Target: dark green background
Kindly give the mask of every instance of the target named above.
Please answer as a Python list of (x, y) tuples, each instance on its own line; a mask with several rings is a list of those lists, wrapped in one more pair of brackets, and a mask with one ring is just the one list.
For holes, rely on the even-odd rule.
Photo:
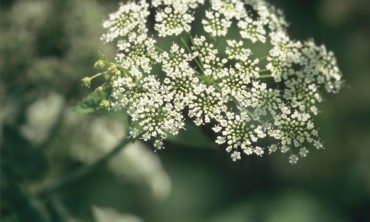
[[(73, 107), (92, 90), (81, 86), (80, 78), (95, 72), (92, 67), (96, 59), (98, 49), (108, 55), (113, 55), (113, 47), (100, 42), (102, 20), (117, 7), (117, 1), (91, 0), (1, 0), (0, 19), (0, 68), (1, 76), (0, 87), (1, 105), (0, 109), (1, 141), (1, 221), (129, 221), (127, 215), (119, 219), (118, 214), (135, 215), (145, 221), (176, 221), (284, 222), (370, 221), (370, 3), (366, 0), (279, 0), (273, 3), (284, 10), (290, 23), (289, 33), (296, 38), (303, 40), (311, 37), (335, 52), (346, 81), (344, 88), (338, 95), (326, 95), (316, 122), (326, 146), (325, 150), (319, 151), (311, 150), (308, 157), (295, 166), (288, 165), (287, 156), (276, 154), (263, 157), (245, 157), (237, 163), (232, 162), (224, 149), (213, 149), (207, 137), (190, 130), (180, 141), (172, 140), (166, 144), (166, 150), (154, 153), (147, 147), (141, 149), (148, 158), (139, 155), (126, 164), (127, 157), (118, 156), (114, 161), (117, 165), (100, 168), (87, 176), (46, 196), (41, 197), (37, 194), (46, 186), (87, 164), (91, 155), (93, 160), (103, 154), (99, 137), (111, 141), (109, 136), (120, 131), (120, 120), (107, 117), (74, 114)], [(166, 184), (166, 179), (170, 179), (172, 190), (154, 193), (149, 187), (156, 181)], [(145, 171), (145, 167), (154, 163), (153, 171)], [(104, 212), (105, 220), (97, 215), (96, 211)], [(108, 218), (116, 215), (117, 219)]]

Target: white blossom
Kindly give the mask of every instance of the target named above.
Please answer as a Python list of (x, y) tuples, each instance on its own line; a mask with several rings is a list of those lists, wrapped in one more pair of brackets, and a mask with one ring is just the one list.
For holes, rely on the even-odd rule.
[(231, 155), (231, 157), (233, 161), (240, 160), (241, 158), (240, 152), (236, 151), (234, 151)]
[(188, 105), (189, 109), (189, 117), (194, 118), (195, 125), (202, 125), (206, 123), (210, 123), (214, 119), (220, 119), (221, 113), (227, 110), (226, 102), (220, 93), (216, 91), (216, 89), (212, 86), (208, 86), (204, 84), (200, 83), (194, 86), (194, 93), (195, 99)]
[(268, 88), (266, 83), (260, 83), (255, 80), (252, 84), (253, 87), (247, 92), (241, 96), (237, 98), (240, 104), (245, 107), (253, 107), (255, 114), (260, 115), (266, 115), (269, 113), (275, 116), (279, 108), (279, 104), (283, 103), (280, 97), (280, 90), (276, 89)]
[(127, 40), (122, 40), (118, 41), (117, 46), (119, 50), (116, 56), (116, 60), (120, 63), (122, 67), (127, 69), (132, 66), (141, 66), (145, 71), (149, 73), (151, 69), (150, 61), (158, 57), (158, 53), (154, 50), (154, 46), (156, 42), (151, 38), (149, 38), (144, 34), (138, 36), (134, 33), (132, 33)]
[(305, 64), (304, 62), (305, 68), (304, 72), (310, 74), (316, 79), (311, 81), (313, 81), (324, 85), (327, 92), (332, 93), (337, 93), (340, 89), (343, 83), (342, 79), (342, 74), (338, 67), (336, 59), (333, 52), (327, 51), (326, 47), (322, 45), (318, 47), (312, 40), (308, 40), (310, 41), (305, 42), (302, 50), (302, 54), (304, 58)]
[(285, 82), (285, 83), (287, 87), (284, 91), (284, 98), (290, 101), (291, 101), (291, 106), (294, 108), (298, 108), (300, 111), (305, 112), (310, 112), (317, 116), (318, 113), (318, 109), (315, 104), (322, 101), (321, 97), (319, 93), (316, 85), (312, 83), (307, 83), (305, 82), (301, 79), (290, 79)]
[(253, 19), (249, 17), (245, 17), (238, 22), (238, 26), (240, 29), (240, 34), (242, 37), (243, 38), (251, 40), (254, 44), (256, 41), (260, 41), (264, 43), (266, 40), (266, 32), (263, 26), (264, 26), (263, 22), (258, 20), (253, 20)]
[(203, 74), (207, 76), (209, 76), (215, 79), (221, 78), (221, 77), (225, 76), (226, 72), (227, 72), (227, 68), (225, 68), (225, 64), (229, 61), (225, 58), (220, 58), (218, 55), (218, 51), (215, 47), (213, 43), (209, 43), (205, 37), (206, 36), (202, 36), (194, 38), (193, 42), (194, 44), (191, 49), (194, 53), (194, 57), (199, 59), (200, 62), (203, 70)]
[(230, 19), (228, 19), (217, 11), (206, 11), (206, 15), (205, 13), (206, 19), (201, 20), (205, 31), (214, 37), (221, 36), (225, 36), (227, 33), (228, 29), (231, 25), (232, 23)]
[(299, 157), (297, 155), (293, 154), (291, 155), (290, 155), (289, 159), (289, 163), (293, 165), (296, 164), (297, 164), (297, 163), (299, 159)]
[[(84, 77), (83, 84), (90, 85), (92, 79), (102, 75), (107, 81), (96, 90), (103, 89), (110, 92), (109, 97), (99, 102), (101, 108), (124, 111), (128, 114), (130, 122), (130, 136), (152, 142), (155, 149), (162, 149), (166, 138), (170, 135), (177, 135), (185, 126), (184, 121), (189, 118), (198, 126), (202, 125), (210, 127), (216, 135), (215, 143), (226, 149), (233, 161), (240, 160), (244, 154), (261, 156), (279, 151), (290, 154), (289, 163), (296, 164), (299, 159), (308, 156), (310, 146), (319, 149), (324, 148), (313, 122), (312, 115), (319, 115), (318, 103), (322, 102), (321, 88), (325, 88), (328, 93), (337, 93), (344, 82), (334, 54), (323, 46), (316, 45), (313, 40), (299, 41), (290, 38), (287, 31), (288, 24), (282, 12), (264, 0), (211, 0), (205, 4), (204, 0), (153, 0), (150, 5), (143, 0), (135, 0), (121, 5), (102, 25), (106, 30), (102, 37), (103, 43), (114, 42), (117, 52), (113, 61), (103, 58), (96, 63), (95, 67), (105, 71), (90, 77)], [(149, 16), (154, 17), (154, 24), (148, 21)], [(197, 17), (196, 13), (205, 14), (203, 18)], [(200, 23), (202, 27), (194, 28)], [(262, 50), (256, 50), (260, 45)]]
[(318, 147), (320, 143), (318, 139), (318, 133), (314, 126), (309, 114), (298, 112), (296, 109), (293, 113), (289, 111), (285, 113), (275, 116), (275, 123), (274, 121), (275, 129), (270, 130), (269, 135), (280, 141), (281, 145), (282, 145), (281, 150), (284, 153), (290, 150), (293, 151), (293, 148), (296, 149), (306, 144), (311, 144)]
[(184, 31), (189, 32), (191, 28), (190, 23), (195, 19), (192, 15), (188, 13), (187, 9), (188, 9), (186, 5), (179, 4), (178, 7), (171, 6), (167, 6), (162, 10), (158, 10), (155, 19), (157, 23), (155, 24), (154, 28), (158, 33), (160, 37), (164, 37), (170, 35), (178, 35), (182, 33)]
[(211, 6), (212, 9), (222, 14), (228, 19), (234, 18), (239, 19), (247, 14), (244, 8), (244, 4), (243, 1), (239, 0), (210, 0)]
[(252, 53), (252, 51), (251, 50), (247, 48), (243, 48), (243, 41), (229, 40), (227, 40), (227, 46), (225, 50), (225, 52), (228, 56), (228, 59), (234, 59), (240, 61), (246, 61), (248, 58)]
[[(264, 153), (263, 149), (259, 147), (253, 145), (258, 142), (259, 138), (263, 138), (267, 135), (263, 131), (261, 126), (259, 126), (252, 121), (248, 114), (244, 112), (239, 115), (230, 112), (226, 112), (225, 116), (218, 120), (218, 125), (212, 129), (216, 132), (219, 131), (217, 128), (222, 128), (219, 136), (217, 136), (216, 143), (221, 144), (226, 144), (226, 149), (229, 153), (234, 150), (233, 155), (235, 152), (235, 150), (242, 150), (245, 154), (250, 155), (253, 153), (260, 156)], [(233, 160), (235, 158), (232, 156)]]
[(299, 154), (301, 157), (306, 157), (309, 152), (305, 147), (304, 147), (300, 149)]
[(104, 21), (103, 27), (107, 29), (107, 33), (102, 36), (102, 40), (105, 42), (110, 42), (119, 37), (126, 37), (130, 33), (135, 32), (140, 33), (144, 33), (147, 31), (145, 27), (146, 20), (149, 14), (150, 14), (148, 9), (149, 5), (144, 0), (140, 0), (138, 3), (132, 2), (126, 4), (122, 4), (117, 12), (110, 14), (108, 20)]

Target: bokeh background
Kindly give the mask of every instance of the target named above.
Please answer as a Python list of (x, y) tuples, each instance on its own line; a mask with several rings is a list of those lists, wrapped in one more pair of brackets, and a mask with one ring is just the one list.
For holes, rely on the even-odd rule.
[(327, 149), (320, 151), (311, 151), (309, 156), (294, 167), (289, 164), (286, 156), (278, 154), (262, 157), (248, 157), (236, 163), (232, 162), (225, 151), (214, 146), (206, 132), (190, 130), (180, 138), (169, 141), (164, 151), (154, 152), (149, 145), (137, 142), (126, 147), (106, 164), (93, 170), (90, 174), (68, 183), (44, 195), (39, 195), (49, 186), (68, 177), (71, 172), (91, 164), (112, 149), (124, 136), (124, 121), (109, 115), (82, 115), (75, 112), (74, 107), (92, 90), (81, 86), (81, 78), (94, 73), (93, 66), (99, 50), (108, 55), (115, 53), (111, 45), (103, 45), (98, 39), (103, 32), (101, 25), (108, 13), (117, 9), (118, 0), (1, 0), (0, 19), (0, 80), (1, 202), (1, 221), (42, 222), (46, 221), (147, 222), (173, 221), (180, 222), (328, 222), (370, 221), (370, 2), (366, 0), (277, 0), (273, 3), (284, 10), (290, 24), (289, 33), (296, 38), (303, 40), (311, 37), (335, 52), (346, 81), (344, 89), (337, 95), (326, 96), (316, 123)]

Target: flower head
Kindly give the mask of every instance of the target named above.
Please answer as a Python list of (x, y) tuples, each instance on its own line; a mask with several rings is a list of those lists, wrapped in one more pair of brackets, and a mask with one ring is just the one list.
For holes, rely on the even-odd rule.
[[(295, 164), (309, 154), (309, 147), (323, 148), (311, 116), (319, 114), (317, 104), (322, 102), (321, 88), (325, 88), (328, 93), (335, 93), (339, 91), (343, 81), (334, 54), (323, 46), (317, 46), (313, 40), (299, 41), (291, 39), (287, 33), (287, 23), (282, 11), (262, 0), (211, 0), (206, 5), (203, 0), (153, 0), (150, 5), (143, 0), (137, 0), (124, 4), (103, 23), (106, 32), (102, 37), (103, 42), (114, 42), (118, 48), (114, 61), (98, 60), (96, 67), (100, 69), (107, 69), (103, 73), (107, 81), (104, 86), (111, 87), (111, 96), (100, 103), (104, 108), (127, 111), (131, 121), (130, 135), (146, 141), (152, 141), (157, 150), (163, 148), (163, 141), (170, 135), (178, 134), (185, 126), (184, 121), (189, 118), (197, 125), (205, 125), (211, 127), (216, 135), (216, 143), (225, 147), (230, 154), (233, 161), (241, 159), (243, 154), (261, 156), (278, 151), (290, 153), (289, 162)], [(87, 85), (99, 74), (92, 77), (83, 78), (83, 83)], [(151, 27), (147, 20), (152, 12), (155, 20)], [(194, 24), (201, 24), (198, 28), (192, 29)], [(255, 50), (257, 46), (263, 46), (261, 51)], [(203, 19), (195, 13), (204, 13)], [(168, 47), (161, 48), (166, 41)]]

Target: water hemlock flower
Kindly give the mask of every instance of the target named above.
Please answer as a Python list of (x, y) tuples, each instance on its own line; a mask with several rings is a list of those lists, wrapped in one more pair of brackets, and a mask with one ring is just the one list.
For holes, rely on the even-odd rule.
[[(102, 107), (115, 110), (126, 110), (130, 118), (130, 136), (153, 142), (155, 149), (162, 149), (164, 140), (170, 135), (175, 135), (185, 128), (184, 120), (191, 119), (196, 126), (206, 125), (215, 132), (215, 142), (226, 149), (233, 161), (241, 159), (243, 155), (254, 155), (261, 156), (278, 151), (289, 154), (289, 162), (294, 165), (301, 158), (307, 157), (310, 148), (322, 149), (323, 146), (312, 118), (319, 113), (317, 104), (322, 102), (322, 92), (337, 93), (340, 89), (343, 81), (335, 56), (322, 45), (316, 45), (313, 40), (299, 41), (290, 38), (287, 32), (287, 23), (281, 11), (263, 0), (154, 0), (150, 4), (143, 0), (136, 0), (119, 6), (118, 11), (111, 14), (103, 24), (106, 31), (101, 38), (104, 43), (116, 44), (117, 52), (114, 60), (100, 59), (94, 67), (102, 70), (106, 80), (105, 86), (111, 87), (111, 96), (100, 103)], [(84, 85), (90, 85), (91, 80), (101, 74), (83, 78)], [(192, 28), (194, 24), (201, 25), (196, 29)], [(168, 46), (161, 49), (164, 41)]]

